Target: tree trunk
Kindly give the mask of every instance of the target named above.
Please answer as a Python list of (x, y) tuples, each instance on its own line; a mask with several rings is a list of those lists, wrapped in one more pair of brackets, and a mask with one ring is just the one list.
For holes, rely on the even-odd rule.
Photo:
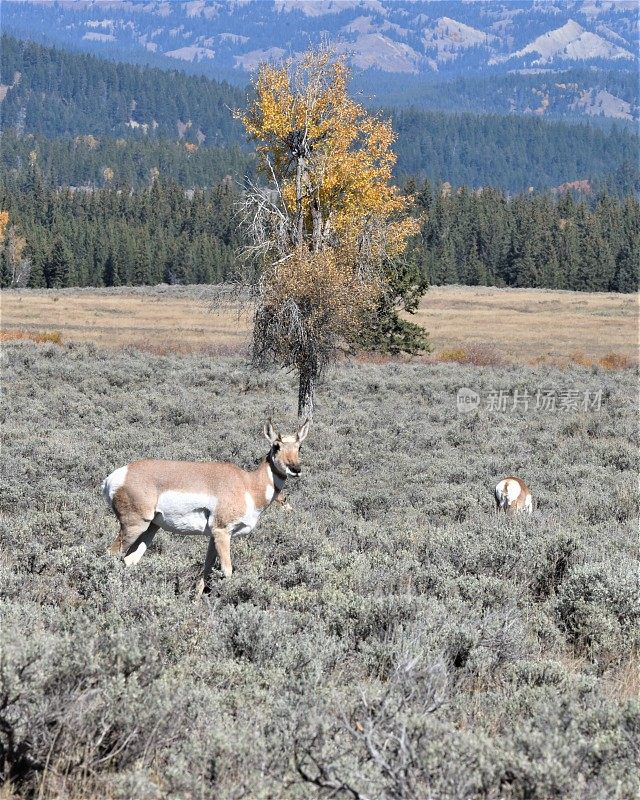
[(296, 172), (296, 232), (297, 238), (296, 245), (302, 246), (304, 231), (304, 224), (303, 205), (302, 201), (303, 195), (303, 178), (305, 165), (304, 158), (298, 157)]
[(313, 416), (314, 401), (316, 380), (317, 378), (316, 371), (313, 367), (305, 366), (299, 370), (298, 414), (298, 418), (306, 418), (310, 420)]
[(317, 197), (315, 197), (311, 206), (311, 210), (313, 225), (313, 248), (314, 252), (319, 252), (322, 248), (322, 239), (323, 227), (319, 201)]

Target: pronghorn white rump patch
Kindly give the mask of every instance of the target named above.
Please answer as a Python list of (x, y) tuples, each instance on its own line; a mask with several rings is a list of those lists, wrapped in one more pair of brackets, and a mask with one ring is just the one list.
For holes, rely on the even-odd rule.
[(128, 469), (128, 465), (114, 470), (104, 481), (102, 485), (102, 494), (107, 504), (111, 509), (114, 494), (125, 482)]
[(187, 534), (206, 533), (212, 529), (211, 519), (214, 515), (219, 500), (214, 496), (198, 493), (193, 493), (170, 490), (160, 494), (156, 506), (153, 522), (161, 528), (170, 532)]
[(497, 484), (495, 490), (496, 497), (501, 508), (505, 508), (511, 505), (518, 497), (520, 495), (521, 489), (520, 485), (515, 481), (507, 479), (504, 479)]

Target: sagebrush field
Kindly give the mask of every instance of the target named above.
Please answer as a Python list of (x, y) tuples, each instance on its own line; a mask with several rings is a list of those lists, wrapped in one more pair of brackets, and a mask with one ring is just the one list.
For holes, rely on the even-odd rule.
[[(322, 797), (392, 800), (551, 800), (632, 800), (640, 790), (640, 706), (638, 700), (638, 485), (637, 370), (539, 366), (472, 367), (455, 364), (341, 364), (321, 390), (299, 481), (290, 488), (291, 514), (271, 507), (253, 534), (233, 540), (234, 576), (215, 579), (210, 596), (194, 606), (192, 593), (207, 545), (203, 539), (160, 534), (137, 568), (104, 554), (118, 527), (100, 497), (99, 484), (112, 469), (138, 457), (229, 460), (248, 467), (268, 451), (260, 430), (267, 415), (284, 430), (294, 426), (295, 386), (285, 374), (251, 374), (241, 360), (200, 354), (159, 356), (130, 349), (18, 341), (3, 345), (3, 396), (0, 723), (6, 798), (249, 798), (283, 800)], [(462, 386), (486, 396), (492, 390), (601, 392), (601, 407), (492, 411), (485, 402), (466, 415), (456, 410), (456, 392)], [(526, 479), (538, 504), (532, 518), (495, 517), (491, 489), (509, 472)]]

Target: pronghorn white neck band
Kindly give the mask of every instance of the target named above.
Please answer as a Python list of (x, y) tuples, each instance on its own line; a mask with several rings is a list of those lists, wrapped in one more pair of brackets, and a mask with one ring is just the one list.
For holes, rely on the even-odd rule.
[(267, 464), (271, 472), (272, 477), (275, 489), (279, 492), (281, 491), (285, 484), (287, 476), (287, 472), (283, 473), (278, 470), (275, 465), (270, 452), (267, 458)]

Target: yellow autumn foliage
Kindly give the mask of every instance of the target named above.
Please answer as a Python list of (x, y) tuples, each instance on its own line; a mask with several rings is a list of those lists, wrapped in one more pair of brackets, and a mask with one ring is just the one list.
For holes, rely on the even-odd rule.
[[(418, 230), (416, 220), (398, 219), (408, 209), (409, 203), (390, 182), (396, 158), (391, 148), (395, 137), (390, 123), (373, 116), (346, 94), (349, 71), (343, 59), (333, 59), (329, 51), (313, 51), (304, 55), (299, 63), (281, 66), (265, 65), (260, 69), (255, 86), (255, 99), (240, 117), (250, 137), (256, 141), (262, 173), (268, 178), (277, 180), (289, 214), (294, 215), (301, 200), (304, 232), (308, 240), (313, 239), (314, 223), (321, 226), (323, 247), (364, 235), (367, 228), (384, 228), (385, 254), (393, 256), (403, 252), (408, 237)], [(306, 148), (301, 198), (296, 173), (296, 149), (302, 141)]]
[(6, 229), (9, 221), (9, 215), (8, 211), (0, 211), (0, 243), (4, 241)]

